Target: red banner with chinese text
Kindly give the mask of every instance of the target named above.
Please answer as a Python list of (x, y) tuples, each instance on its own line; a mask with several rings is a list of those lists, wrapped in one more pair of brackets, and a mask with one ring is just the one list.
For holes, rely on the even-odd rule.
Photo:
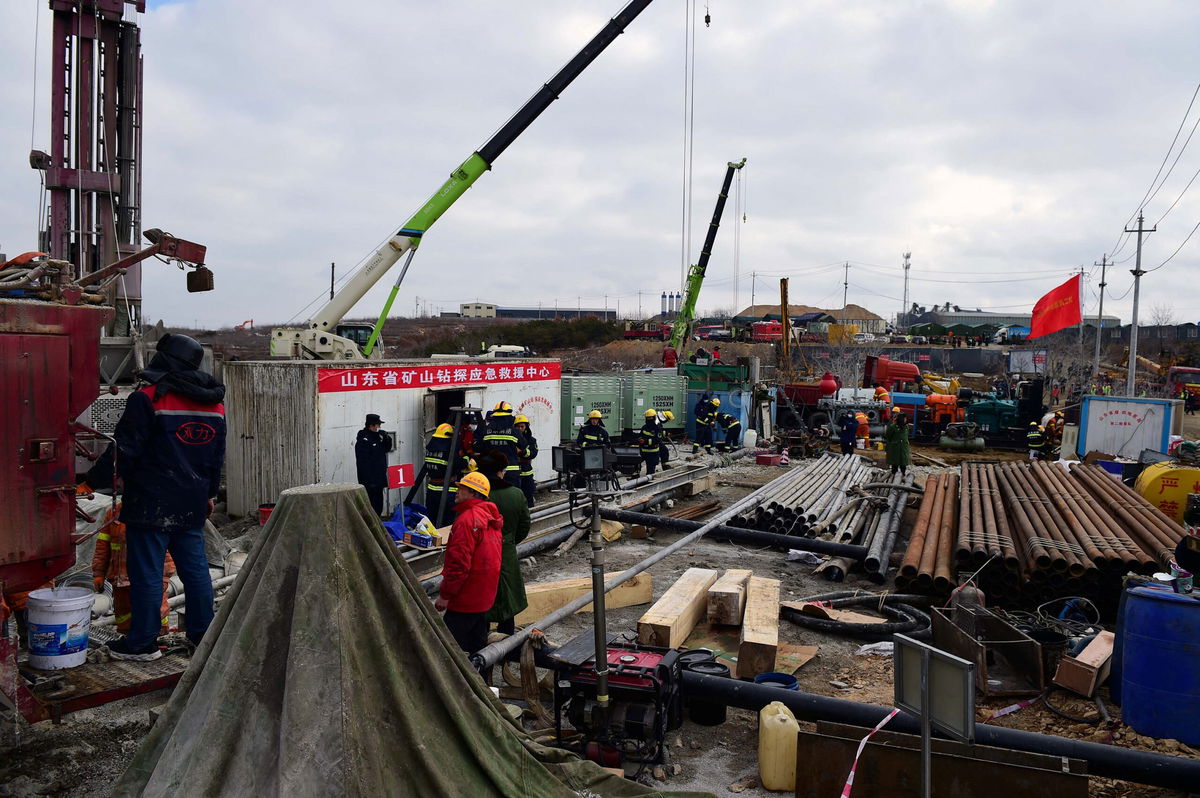
[(318, 368), (318, 393), (480, 385), (497, 383), (530, 382), (561, 379), (561, 363), (555, 362), (509, 364), (490, 363), (486, 365), (453, 362), (442, 365), (416, 366), (388, 366), (357, 368)]

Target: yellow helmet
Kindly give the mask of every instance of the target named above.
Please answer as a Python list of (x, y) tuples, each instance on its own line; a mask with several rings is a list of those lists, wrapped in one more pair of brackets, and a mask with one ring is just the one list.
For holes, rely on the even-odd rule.
[(493, 409), (493, 413), (512, 413), (512, 405), (505, 401), (501, 401), (496, 404)]
[(524, 415), (517, 415), (514, 421), (514, 424), (518, 424), (522, 423), (529, 424), (529, 419)]
[(601, 419), (602, 415), (600, 411), (596, 410), (593, 410), (588, 413), (587, 418), (590, 419)]
[(454, 429), (452, 425), (444, 422), (437, 427), (433, 435), (434, 438), (451, 438)]
[(478, 471), (478, 467), (476, 462), (474, 458), (468, 458), (466, 473), (470, 473)]
[(485, 497), (489, 496), (490, 492), (490, 484), (487, 477), (477, 471), (473, 471), (463, 476), (460, 481), (456, 483), (459, 487), (463, 487), (471, 489), (481, 494)]
[(644, 413), (644, 418), (657, 418), (657, 411), (653, 409), (647, 409)]
[(721, 403), (720, 399), (718, 397), (714, 397), (710, 400), (714, 406), (719, 407)]
[(674, 414), (671, 410), (663, 411), (663, 415), (667, 421), (674, 421)]

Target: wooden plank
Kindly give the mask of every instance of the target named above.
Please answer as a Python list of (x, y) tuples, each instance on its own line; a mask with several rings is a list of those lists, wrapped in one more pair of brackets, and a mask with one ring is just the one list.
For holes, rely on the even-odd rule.
[[(585, 577), (545, 583), (526, 585), (527, 608), (517, 615), (515, 621), (517, 625), (532, 623), (546, 616), (580, 596), (591, 592), (591, 577)], [(612, 609), (648, 603), (652, 600), (653, 588), (651, 573), (645, 572), (636, 575), (606, 594), (605, 607)], [(579, 612), (592, 612), (592, 606), (590, 602)], [(606, 582), (621, 572), (616, 572), (605, 575)]]
[(769, 672), (774, 668), (778, 647), (778, 625), (780, 590), (780, 580), (751, 577), (747, 585), (746, 604), (738, 655), (737, 678), (751, 678), (760, 673)]
[(729, 569), (708, 589), (708, 623), (731, 625), (741, 625), (745, 606), (746, 584), (753, 574), (750, 569)]
[(674, 648), (682, 644), (696, 625), (706, 614), (708, 588), (721, 576), (717, 570), (689, 568), (638, 621), (638, 641), (643, 644)]

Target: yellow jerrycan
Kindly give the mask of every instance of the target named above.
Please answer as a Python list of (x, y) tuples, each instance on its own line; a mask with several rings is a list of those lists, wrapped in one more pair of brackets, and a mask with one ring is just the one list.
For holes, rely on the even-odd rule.
[(768, 790), (779, 791), (794, 791), (796, 786), (797, 747), (799, 726), (791, 710), (781, 702), (776, 701), (767, 705), (759, 712), (759, 741), (758, 748), (760, 779), (763, 787)]

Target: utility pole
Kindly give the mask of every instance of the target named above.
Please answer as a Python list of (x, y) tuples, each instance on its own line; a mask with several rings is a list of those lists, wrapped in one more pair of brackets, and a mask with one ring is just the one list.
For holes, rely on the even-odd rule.
[(1084, 279), (1084, 268), (1082, 264), (1079, 268), (1080, 284), (1080, 298), (1081, 317), (1078, 326), (1080, 350), (1082, 354), (1083, 342), (1083, 325), (1082, 302), (1082, 283)]
[(1137, 232), (1137, 243), (1135, 269), (1130, 272), (1134, 277), (1131, 331), (1127, 373), (1126, 395), (1132, 398), (1135, 394), (1135, 384), (1137, 356), (1138, 330), (1138, 318), (1140, 283), (1141, 276), (1145, 273), (1141, 268), (1143, 233), (1156, 232), (1156, 226), (1149, 229), (1143, 227), (1143, 214), (1139, 211), (1137, 228), (1133, 231), (1125, 227), (1125, 233)]
[(1093, 379), (1098, 375), (1100, 366), (1101, 342), (1103, 326), (1103, 315), (1104, 295), (1106, 284), (1106, 272), (1107, 262), (1105, 253), (1100, 264), (1101, 270), (1101, 277), (1099, 285), (1099, 305), (1097, 314), (1096, 337), (1094, 352)]
[(752, 300), (751, 305), (754, 306), (755, 302), (756, 273), (757, 272), (752, 272)]
[(331, 269), (330, 292), (330, 300), (333, 301), (335, 294), (335, 274), (336, 264), (331, 261)]
[(843, 305), (843, 309), (847, 306), (848, 288), (848, 272), (851, 265), (847, 262), (844, 268), (844, 282)]
[(642, 318), (642, 292), (638, 290), (638, 319), (641, 320)]
[[(909, 276), (911, 252), (905, 252), (903, 255), (903, 265), (904, 281), (902, 314), (906, 314), (902, 317), (907, 321), (907, 315), (909, 311)], [(902, 329), (906, 330), (909, 325), (905, 324)]]
[(415, 296), (414, 301), (414, 318), (418, 318), (420, 314), (420, 298)]

